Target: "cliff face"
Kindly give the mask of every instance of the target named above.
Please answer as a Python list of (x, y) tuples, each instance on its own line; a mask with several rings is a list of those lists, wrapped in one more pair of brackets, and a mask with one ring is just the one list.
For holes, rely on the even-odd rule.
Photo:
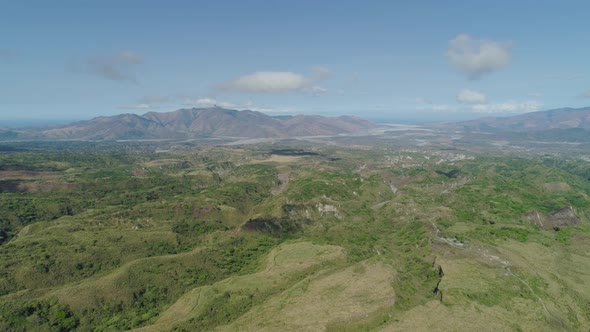
[(551, 223), (555, 226), (568, 226), (579, 225), (580, 221), (576, 214), (575, 209), (571, 206), (569, 206), (553, 212), (549, 215), (549, 219)]
[(546, 215), (541, 213), (537, 211), (533, 211), (527, 212), (524, 216), (525, 219), (546, 229), (557, 228), (567, 226), (572, 226), (580, 224), (580, 220), (576, 214), (575, 210), (572, 206), (568, 206), (552, 212)]

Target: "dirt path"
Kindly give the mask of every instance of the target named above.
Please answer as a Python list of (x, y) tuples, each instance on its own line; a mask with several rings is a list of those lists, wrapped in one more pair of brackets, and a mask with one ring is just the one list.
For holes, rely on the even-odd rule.
[(278, 186), (271, 191), (272, 195), (277, 195), (283, 192), (286, 188), (289, 182), (290, 176), (291, 171), (290, 168), (285, 168), (280, 170), (280, 172), (277, 177), (279, 181), (280, 182)]
[(545, 312), (549, 315), (553, 316), (548, 309), (542, 299), (538, 296), (530, 285), (525, 281), (521, 278), (514, 274), (509, 267), (506, 267), (506, 269), (511, 275), (517, 279), (529, 289), (532, 294), (536, 297), (542, 306)]

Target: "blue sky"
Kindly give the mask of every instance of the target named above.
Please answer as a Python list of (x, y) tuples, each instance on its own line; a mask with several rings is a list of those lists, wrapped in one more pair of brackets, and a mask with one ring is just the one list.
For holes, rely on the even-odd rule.
[(590, 105), (590, 30), (587, 25), (588, 1), (205, 1), (23, 1), (0, 2), (0, 124), (22, 120), (71, 120), (123, 113), (142, 113), (215, 105), (238, 109), (252, 109), (272, 114), (295, 113), (331, 115), (351, 114), (373, 119), (438, 121), (511, 114), (562, 107), (581, 107)]

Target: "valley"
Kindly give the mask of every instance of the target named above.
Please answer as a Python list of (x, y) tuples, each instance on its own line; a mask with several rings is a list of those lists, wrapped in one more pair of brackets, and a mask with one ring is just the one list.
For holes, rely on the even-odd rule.
[(32, 1), (2, 1), (0, 16), (0, 106), (0, 332), (198, 332), (202, 331), (289, 332), (435, 331), (552, 332), (590, 331), (590, 89), (588, 1), (177, 1)]
[(587, 254), (590, 236), (590, 166), (579, 144), (566, 151), (558, 142), (538, 146), (521, 142), (474, 144), (463, 135), (406, 127), (365, 135), (278, 139), (257, 143), (235, 141), (230, 145), (193, 141), (1, 142), (0, 173), (2, 237), (0, 247), (0, 328), (4, 330), (134, 330), (140, 331), (331, 330), (452, 330), (458, 328), (512, 330), (581, 330), (590, 325), (590, 258)]

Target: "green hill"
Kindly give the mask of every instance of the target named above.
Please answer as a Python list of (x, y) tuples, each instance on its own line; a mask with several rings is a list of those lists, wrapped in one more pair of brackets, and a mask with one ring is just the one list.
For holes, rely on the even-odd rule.
[[(586, 330), (590, 325), (590, 184), (588, 163), (574, 158), (557, 159), (547, 156), (492, 156), (488, 153), (438, 150), (393, 150), (386, 146), (347, 148), (331, 145), (199, 147), (159, 143), (71, 143), (4, 143), (0, 163), (0, 329), (7, 331), (42, 330), (106, 331), (135, 329), (147, 331), (244, 330), (327, 330), (331, 331), (386, 330)], [(568, 222), (544, 227), (537, 220), (557, 220), (567, 213)]]

